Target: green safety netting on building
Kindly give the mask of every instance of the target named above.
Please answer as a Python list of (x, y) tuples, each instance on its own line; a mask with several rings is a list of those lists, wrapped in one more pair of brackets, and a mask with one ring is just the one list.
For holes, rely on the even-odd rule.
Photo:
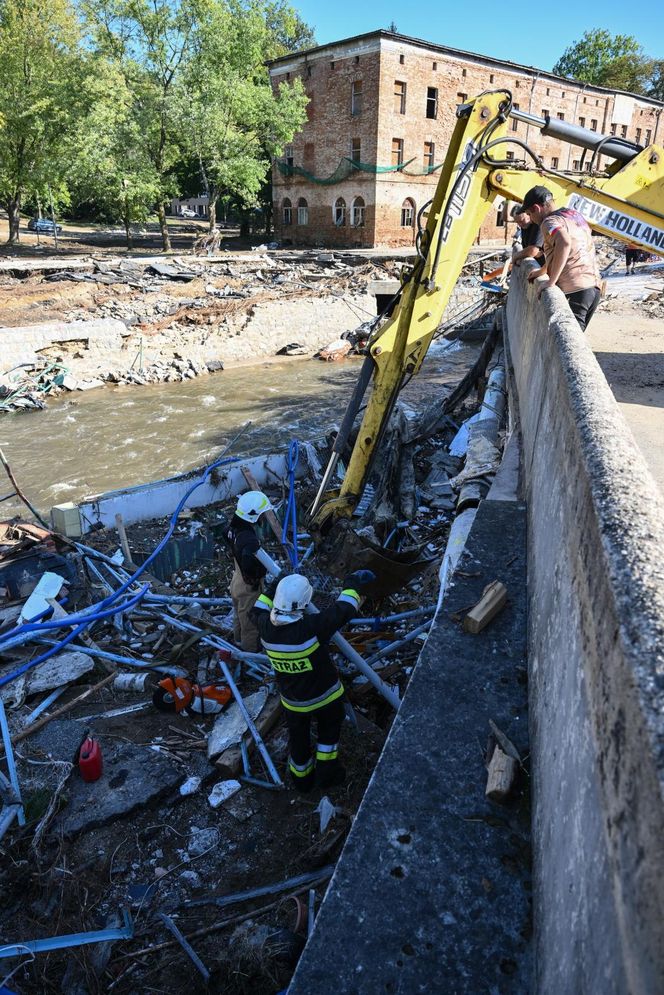
[(343, 156), (334, 172), (327, 177), (317, 177), (309, 171), (299, 166), (291, 165), (287, 162), (282, 160), (276, 160), (276, 167), (286, 177), (299, 176), (319, 185), (331, 185), (341, 182), (357, 171), (378, 174), (393, 172), (399, 172), (409, 176), (419, 176), (430, 175), (442, 167), (443, 163), (420, 169), (405, 169), (416, 160), (412, 158), (398, 165), (384, 166), (363, 162)]

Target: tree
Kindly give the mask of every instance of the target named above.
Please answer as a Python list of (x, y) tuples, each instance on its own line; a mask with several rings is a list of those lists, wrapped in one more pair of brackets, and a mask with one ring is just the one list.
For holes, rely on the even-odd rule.
[(653, 64), (649, 89), (648, 90), (648, 95), (660, 101), (664, 101), (664, 59), (653, 60)]
[(553, 72), (562, 76), (567, 76), (602, 86), (604, 75), (614, 60), (625, 58), (640, 58), (643, 54), (641, 45), (634, 36), (624, 35), (613, 36), (605, 29), (595, 29), (584, 33), (581, 39), (568, 48), (553, 68)]
[(568, 48), (553, 68), (554, 73), (610, 88), (654, 96), (662, 93), (661, 72), (662, 60), (655, 60), (646, 55), (637, 39), (628, 35), (612, 35), (604, 29), (595, 29), (585, 33), (581, 39)]
[(60, 186), (71, 158), (71, 150), (78, 124), (85, 111), (81, 95), (81, 80), (85, 75), (85, 63), (79, 48), (80, 28), (74, 11), (67, 0), (5, 0), (0, 9), (0, 116), (4, 123), (0, 138), (0, 199), (9, 214), (9, 243), (18, 242), (21, 204), (27, 192)]
[(87, 80), (87, 93), (90, 110), (79, 132), (78, 154), (72, 165), (70, 176), (71, 185), (79, 202), (93, 203), (98, 213), (114, 221), (122, 220), (125, 229), (128, 249), (132, 247), (132, 223), (145, 221), (159, 198), (161, 189), (158, 174), (142, 140), (137, 117), (133, 112), (133, 98), (121, 67), (116, 62), (98, 57), (94, 61), (94, 70)]
[[(183, 85), (180, 91), (180, 131), (184, 153), (197, 161), (201, 183), (209, 198), (210, 229), (216, 224), (216, 207), (220, 197), (233, 197), (247, 208), (254, 206), (269, 170), (271, 157), (282, 154), (284, 147), (306, 120), (307, 97), (301, 82), (282, 83), (274, 93), (264, 63), (274, 49), (275, 7), (256, 0), (244, 3), (209, 0), (205, 17), (201, 18), (192, 41), (191, 57), (183, 71)], [(281, 7), (281, 13), (290, 18), (289, 9)], [(288, 21), (281, 37), (288, 34)]]
[[(123, 74), (132, 105), (133, 140), (139, 145), (132, 150), (139, 172), (144, 178), (143, 165), (146, 159), (151, 163), (155, 188), (155, 199), (164, 250), (170, 251), (170, 238), (164, 205), (173, 191), (172, 174), (179, 155), (179, 140), (177, 120), (178, 94), (183, 68), (188, 59), (195, 27), (201, 14), (208, 5), (207, 0), (88, 0), (85, 9), (92, 36), (98, 52), (115, 60)], [(130, 185), (137, 180), (127, 176)], [(146, 189), (141, 179), (137, 186)]]

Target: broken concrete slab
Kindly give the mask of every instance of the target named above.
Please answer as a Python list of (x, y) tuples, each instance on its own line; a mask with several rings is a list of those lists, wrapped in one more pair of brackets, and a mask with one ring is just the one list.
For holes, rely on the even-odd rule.
[(26, 694), (32, 694), (60, 687), (78, 679), (84, 674), (94, 669), (94, 660), (89, 656), (76, 651), (58, 653), (36, 667), (29, 673), (26, 683)]
[[(230, 747), (239, 744), (242, 737), (247, 731), (246, 723), (237, 703), (233, 702), (227, 710), (218, 717), (208, 739), (208, 759), (213, 760)], [(245, 698), (244, 703), (253, 721), (258, 718), (268, 698), (268, 691), (265, 687)]]
[(181, 772), (167, 759), (147, 748), (129, 743), (121, 743), (116, 746), (103, 741), (104, 769), (101, 779), (87, 784), (74, 772), (68, 784), (69, 797), (67, 806), (54, 823), (53, 829), (69, 837), (126, 816), (158, 799), (162, 795), (177, 788), (181, 779)]
[(217, 782), (214, 786), (208, 797), (208, 801), (212, 808), (217, 809), (225, 802), (229, 800), (236, 793), (241, 790), (241, 783), (233, 779)]

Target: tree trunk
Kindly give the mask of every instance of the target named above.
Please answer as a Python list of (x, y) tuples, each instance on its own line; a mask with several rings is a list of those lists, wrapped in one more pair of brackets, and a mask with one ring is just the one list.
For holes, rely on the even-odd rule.
[(129, 250), (133, 249), (133, 241), (130, 224), (131, 224), (130, 210), (128, 200), (126, 200), (123, 214), (123, 218), (126, 235), (127, 249)]
[(158, 208), (158, 214), (164, 252), (171, 252), (171, 246), (169, 230), (167, 224), (164, 204), (160, 201)]
[(7, 208), (9, 227), (9, 231), (8, 242), (11, 244), (20, 242), (20, 194), (18, 193), (7, 200)]
[(210, 195), (208, 203), (209, 215), (209, 230), (211, 234), (214, 231), (216, 223), (217, 195)]

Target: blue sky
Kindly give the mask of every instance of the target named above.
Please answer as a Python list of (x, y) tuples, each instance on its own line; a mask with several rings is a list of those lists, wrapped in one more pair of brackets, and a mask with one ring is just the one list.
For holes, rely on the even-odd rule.
[(611, 0), (584, 2), (580, 0), (545, 0), (499, 4), (481, 0), (441, 4), (440, 0), (415, 5), (392, 0), (290, 0), (305, 21), (314, 27), (318, 43), (322, 44), (389, 26), (394, 20), (400, 33), (445, 45), (550, 70), (563, 51), (586, 31), (595, 28), (605, 28), (613, 34), (630, 34), (635, 36), (651, 56), (664, 58), (664, 3), (660, 0)]

